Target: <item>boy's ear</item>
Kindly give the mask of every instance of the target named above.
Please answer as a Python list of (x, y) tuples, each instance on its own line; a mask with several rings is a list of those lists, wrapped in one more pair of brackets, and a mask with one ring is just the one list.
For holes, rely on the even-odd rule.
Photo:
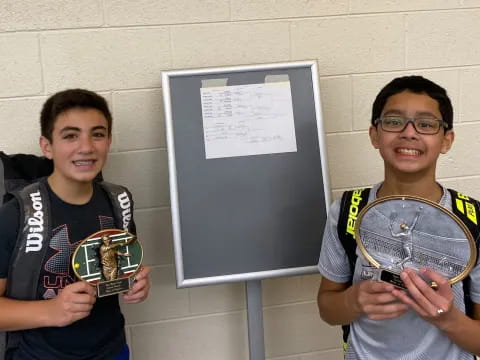
[(447, 153), (450, 149), (452, 145), (454, 140), (455, 134), (453, 130), (448, 130), (444, 135), (442, 143), (441, 152), (443, 154)]
[(41, 136), (39, 140), (40, 147), (45, 157), (49, 159), (52, 159), (53, 155), (52, 156), (51, 144), (49, 140), (46, 137), (42, 136)]
[(378, 134), (377, 127), (374, 126), (370, 126), (369, 130), (369, 134), (371, 142), (374, 148), (377, 149), (379, 148), (378, 141)]

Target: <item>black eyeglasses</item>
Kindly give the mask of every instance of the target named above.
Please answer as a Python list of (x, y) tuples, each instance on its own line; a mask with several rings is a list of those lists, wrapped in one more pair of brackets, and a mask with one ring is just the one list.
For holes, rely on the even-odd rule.
[(404, 131), (408, 123), (412, 123), (417, 133), (421, 134), (430, 135), (434, 135), (438, 133), (441, 127), (448, 128), (448, 126), (445, 122), (434, 117), (428, 117), (408, 118), (403, 116), (397, 115), (386, 115), (388, 116), (383, 116), (375, 120), (374, 124), (376, 125), (380, 124), (383, 131), (392, 132), (398, 133)]

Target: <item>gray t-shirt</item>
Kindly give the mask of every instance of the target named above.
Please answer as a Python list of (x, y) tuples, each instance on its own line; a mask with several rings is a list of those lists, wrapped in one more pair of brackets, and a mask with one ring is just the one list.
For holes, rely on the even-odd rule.
[[(474, 359), (473, 355), (465, 351), (452, 342), (443, 332), (420, 317), (412, 310), (395, 319), (383, 320), (369, 320), (365, 314), (352, 323), (347, 347), (346, 360), (383, 360), (387, 359), (404, 360), (437, 360), (441, 359), (456, 360), (470, 360)], [(348, 282), (351, 278), (350, 268), (347, 256), (337, 234), (337, 225), (340, 208), (340, 200), (335, 200), (330, 209), (325, 229), (318, 267), (322, 276), (334, 282), (341, 283)], [(357, 259), (353, 279), (354, 283), (362, 281), (362, 274), (371, 274), (371, 266), (365, 258), (357, 248)], [(472, 300), (476, 303), (480, 303), (480, 267), (478, 262), (470, 274), (471, 280), (470, 292)], [(465, 307), (462, 281), (452, 285), (455, 306), (464, 312)], [(440, 204), (446, 208), (452, 211), (452, 200), (449, 192), (445, 188)], [(374, 201), (380, 184), (376, 184), (372, 189), (369, 196), (368, 202)]]

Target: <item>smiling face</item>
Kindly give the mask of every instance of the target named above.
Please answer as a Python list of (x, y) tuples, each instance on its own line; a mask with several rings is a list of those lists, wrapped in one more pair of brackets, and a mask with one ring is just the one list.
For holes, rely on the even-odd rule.
[(85, 109), (81, 108), (73, 108), (57, 116), (52, 133), (51, 141), (42, 136), (40, 139), (40, 145), (45, 156), (54, 161), (54, 170), (50, 178), (56, 186), (60, 186), (64, 189), (69, 186), (91, 184), (92, 181), (102, 169), (105, 163), (111, 142), (111, 138), (108, 134), (108, 124), (103, 114), (98, 110), (89, 108)]
[[(412, 123), (408, 123), (406, 127), (401, 133), (385, 132), (380, 125), (370, 127), (370, 136), (373, 146), (379, 150), (385, 164), (385, 173), (386, 177), (391, 174), (419, 174), (435, 178), (436, 163), (439, 155), (448, 152), (454, 139), (454, 134), (452, 130), (445, 132), (442, 128), (437, 134), (431, 135), (418, 134)], [(437, 101), (425, 94), (419, 94), (405, 91), (389, 97), (382, 111), (382, 116), (389, 115), (400, 115), (409, 118), (432, 116), (438, 119), (442, 119)]]

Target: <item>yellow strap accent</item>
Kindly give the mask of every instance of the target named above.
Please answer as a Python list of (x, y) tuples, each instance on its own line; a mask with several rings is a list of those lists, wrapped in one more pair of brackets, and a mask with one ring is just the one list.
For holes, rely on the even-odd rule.
[(467, 211), (467, 216), (473, 223), (477, 225), (477, 219), (476, 212), (475, 208), (473, 204), (468, 202), (465, 202), (465, 206)]
[(459, 199), (456, 199), (456, 205), (458, 210), (463, 214), (465, 213), (464, 207), (463, 205), (463, 201)]

